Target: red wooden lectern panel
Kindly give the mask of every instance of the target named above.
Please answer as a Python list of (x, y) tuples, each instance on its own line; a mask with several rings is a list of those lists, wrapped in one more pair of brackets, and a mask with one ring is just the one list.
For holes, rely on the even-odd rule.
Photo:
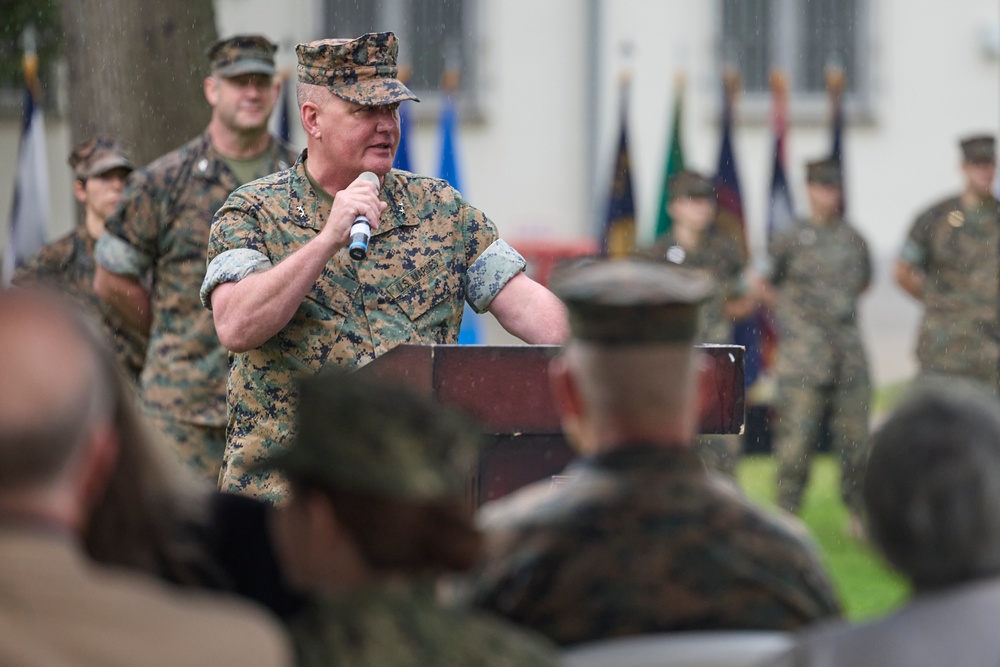
[[(560, 350), (558, 346), (401, 345), (357, 371), (385, 381), (400, 383), (469, 414), (483, 426), (485, 436), (472, 491), (474, 499), (480, 504), (504, 495), (524, 485), (558, 473), (575, 455), (563, 436), (558, 415), (549, 390), (547, 368), (549, 359)], [(699, 345), (705, 358), (700, 387), (701, 416), (701, 433), (740, 433), (743, 427), (745, 405), (743, 347), (728, 345)]]

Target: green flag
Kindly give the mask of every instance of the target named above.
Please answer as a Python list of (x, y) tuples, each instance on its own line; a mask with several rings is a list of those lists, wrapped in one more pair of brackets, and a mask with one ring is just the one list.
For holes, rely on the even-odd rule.
[(674, 106), (674, 110), (660, 197), (655, 226), (654, 240), (668, 232), (672, 226), (672, 221), (668, 211), (668, 205), (670, 200), (669, 183), (672, 176), (685, 168), (683, 149), (681, 141), (681, 130), (684, 84), (683, 78), (678, 76)]

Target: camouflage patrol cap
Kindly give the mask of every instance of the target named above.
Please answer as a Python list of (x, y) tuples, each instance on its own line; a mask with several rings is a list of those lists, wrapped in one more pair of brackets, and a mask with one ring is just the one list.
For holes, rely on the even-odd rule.
[(420, 101), (399, 79), (397, 63), (398, 44), (395, 36), (392, 32), (367, 33), (355, 39), (326, 39), (298, 45), (296, 51), (298, 58), (297, 73), (299, 82), (328, 87), (334, 95), (353, 103), (368, 106), (384, 105), (409, 100)]
[(669, 182), (669, 191), (671, 200), (685, 197), (690, 198), (715, 199), (714, 185), (708, 178), (692, 170), (683, 170), (671, 176)]
[(977, 135), (963, 139), (960, 143), (964, 161), (975, 164), (996, 163), (995, 141), (994, 137), (990, 135)]
[(299, 381), (299, 395), (296, 420), (297, 430), (290, 447), (271, 461), (270, 466), (288, 473), (291, 477), (329, 487), (386, 496), (427, 501), (460, 496), (466, 488), (477, 457), (478, 429), (462, 416), (404, 388), (378, 383), (358, 375), (329, 369)]
[(86, 181), (88, 178), (121, 168), (130, 172), (135, 169), (134, 165), (121, 148), (114, 140), (108, 137), (96, 137), (82, 142), (75, 147), (68, 158), (68, 162), (77, 180)]
[(840, 187), (842, 183), (841, 166), (839, 161), (833, 158), (824, 158), (806, 163), (806, 179), (808, 183), (815, 183), (825, 185)]
[(604, 345), (691, 343), (699, 326), (700, 305), (710, 294), (713, 282), (707, 273), (670, 264), (636, 257), (620, 259), (583, 259), (557, 266), (550, 280), (549, 287), (567, 305), (572, 338)]
[(236, 35), (216, 42), (209, 47), (207, 54), (211, 62), (213, 75), (230, 78), (246, 74), (264, 74), (273, 77), (276, 73), (274, 54), (277, 48), (270, 40), (261, 35)]

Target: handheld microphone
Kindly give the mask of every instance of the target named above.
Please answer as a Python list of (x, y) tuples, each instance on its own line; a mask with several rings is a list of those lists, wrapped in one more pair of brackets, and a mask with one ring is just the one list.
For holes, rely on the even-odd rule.
[[(350, 231), (349, 255), (353, 260), (358, 261), (364, 260), (367, 256), (368, 246), (371, 233), (370, 221), (363, 215), (358, 215), (355, 219)], [(377, 175), (370, 171), (366, 171), (360, 174), (359, 178), (373, 184), (378, 188), (379, 182)]]

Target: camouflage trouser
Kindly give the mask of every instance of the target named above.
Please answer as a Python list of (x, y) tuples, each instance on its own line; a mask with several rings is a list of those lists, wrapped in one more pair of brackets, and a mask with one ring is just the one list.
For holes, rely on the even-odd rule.
[(150, 427), (158, 436), (191, 471), (210, 482), (213, 487), (217, 484), (226, 442), (225, 426), (211, 426), (182, 422), (159, 416), (146, 414)]
[(832, 386), (804, 386), (796, 379), (778, 378), (778, 409), (775, 427), (775, 451), (778, 461), (777, 498), (780, 507), (794, 513), (798, 511), (808, 482), (812, 456), (817, 447), (824, 413), (829, 409), (829, 422), (832, 450), (839, 455), (841, 470), (841, 498), (850, 511), (859, 512), (861, 508), (861, 485), (868, 448), (868, 415), (871, 389), (867, 380)]
[(708, 470), (712, 470), (720, 473), (735, 480), (735, 472), (742, 453), (742, 443), (739, 435), (720, 435), (715, 434), (698, 436), (694, 443), (694, 449)]

